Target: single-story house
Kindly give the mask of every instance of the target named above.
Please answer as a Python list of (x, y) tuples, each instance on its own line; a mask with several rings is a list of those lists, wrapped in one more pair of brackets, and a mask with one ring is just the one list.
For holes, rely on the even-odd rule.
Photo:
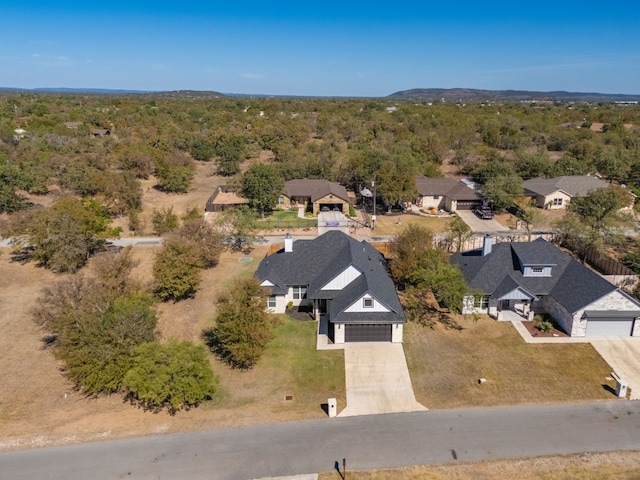
[(419, 197), (417, 203), (418, 206), (424, 209), (434, 208), (438, 210), (443, 209), (452, 212), (459, 210), (472, 210), (482, 205), (483, 201), (482, 195), (471, 187), (461, 181), (449, 178), (431, 178), (420, 175), (416, 177), (416, 187)]
[(450, 261), (460, 268), (470, 288), (470, 294), (464, 298), (462, 313), (486, 313), (499, 320), (533, 319), (534, 314), (549, 314), (567, 334), (577, 337), (640, 336), (640, 302), (623, 291), (552, 244), (542, 239), (531, 242), (508, 242), (493, 244), (491, 237), (485, 236), (483, 248), (453, 255)]
[(337, 183), (328, 181), (323, 179), (296, 179), (285, 182), (284, 190), (278, 201), (280, 208), (294, 207), (300, 205), (304, 206), (305, 210), (316, 214), (322, 210), (337, 210), (347, 214), (349, 209), (350, 198), (345, 187)]
[(261, 262), (255, 275), (268, 295), (265, 307), (272, 313), (284, 313), (289, 303), (295, 307), (308, 308), (319, 323), (319, 332), (326, 330), (329, 340), (337, 343), (381, 341), (386, 342), (402, 342), (403, 326), (406, 321), (395, 287), (388, 273), (385, 257), (366, 241), (359, 241), (340, 231), (332, 230), (312, 240), (295, 240), (289, 235), (285, 236), (284, 249), (266, 257)]
[(594, 176), (588, 175), (582, 175), (580, 176), (564, 176), (552, 178), (535, 178), (527, 180), (523, 182), (524, 194), (535, 199), (536, 203), (539, 208), (550, 209), (559, 209), (566, 208), (568, 204), (573, 197), (582, 197), (587, 195), (591, 191), (602, 188), (607, 188), (610, 184)]
[(206, 212), (216, 212), (225, 210), (226, 208), (239, 206), (249, 203), (249, 200), (240, 196), (233, 192), (229, 191), (226, 185), (220, 185), (207, 201), (205, 209)]

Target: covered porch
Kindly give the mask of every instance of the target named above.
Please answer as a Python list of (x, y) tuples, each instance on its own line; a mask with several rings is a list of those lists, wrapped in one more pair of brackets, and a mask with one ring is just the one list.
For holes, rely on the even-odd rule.
[(505, 288), (496, 290), (493, 297), (489, 299), (489, 303), (488, 314), (500, 321), (533, 320), (534, 315), (533, 304), (538, 300), (537, 296), (518, 285), (512, 286), (504, 285)]

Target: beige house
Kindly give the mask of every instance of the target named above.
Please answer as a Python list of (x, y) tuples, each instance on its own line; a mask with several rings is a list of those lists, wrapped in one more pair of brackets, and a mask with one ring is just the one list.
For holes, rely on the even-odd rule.
[(284, 208), (304, 206), (306, 211), (316, 214), (323, 210), (327, 210), (331, 211), (336, 210), (346, 214), (349, 210), (350, 198), (345, 188), (340, 184), (321, 179), (296, 179), (285, 182), (284, 191), (280, 197), (278, 207)]
[(580, 176), (564, 176), (553, 178), (534, 178), (523, 182), (523, 186), (525, 195), (534, 198), (538, 207), (546, 209), (561, 209), (566, 208), (573, 197), (582, 197), (587, 195), (591, 191), (602, 188), (607, 188), (610, 184), (594, 176), (586, 175)]
[(471, 210), (482, 205), (482, 197), (480, 193), (462, 182), (451, 178), (431, 178), (420, 175), (416, 177), (416, 187), (419, 197), (417, 203), (418, 206), (426, 210), (433, 208), (437, 210), (446, 210), (452, 212), (459, 210)]

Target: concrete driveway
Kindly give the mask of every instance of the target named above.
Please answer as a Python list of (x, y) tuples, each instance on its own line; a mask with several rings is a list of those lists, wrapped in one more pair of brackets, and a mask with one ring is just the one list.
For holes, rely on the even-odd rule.
[(494, 219), (486, 220), (481, 219), (470, 210), (457, 210), (455, 213), (471, 228), (473, 232), (480, 233), (492, 233), (509, 231), (510, 229), (501, 224)]
[(640, 338), (636, 337), (628, 337), (608, 338), (591, 339), (591, 343), (604, 360), (610, 365), (616, 374), (626, 381), (631, 391), (630, 399), (640, 399)]
[(362, 415), (418, 411), (428, 410), (423, 406), (416, 402), (403, 349), (402, 344), (380, 342), (346, 343), (344, 349), (347, 407), (339, 413), (340, 417)]

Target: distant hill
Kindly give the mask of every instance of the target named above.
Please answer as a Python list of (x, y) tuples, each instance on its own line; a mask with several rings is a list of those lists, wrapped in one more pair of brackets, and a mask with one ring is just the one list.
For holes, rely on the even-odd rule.
[(640, 95), (618, 94), (585, 93), (561, 91), (545, 92), (513, 90), (488, 90), (461, 88), (442, 89), (438, 88), (420, 88), (397, 92), (385, 97), (389, 99), (431, 101), (439, 101), (443, 99), (447, 101), (501, 101), (505, 102), (530, 101), (563, 101), (598, 102), (631, 102), (640, 101)]

